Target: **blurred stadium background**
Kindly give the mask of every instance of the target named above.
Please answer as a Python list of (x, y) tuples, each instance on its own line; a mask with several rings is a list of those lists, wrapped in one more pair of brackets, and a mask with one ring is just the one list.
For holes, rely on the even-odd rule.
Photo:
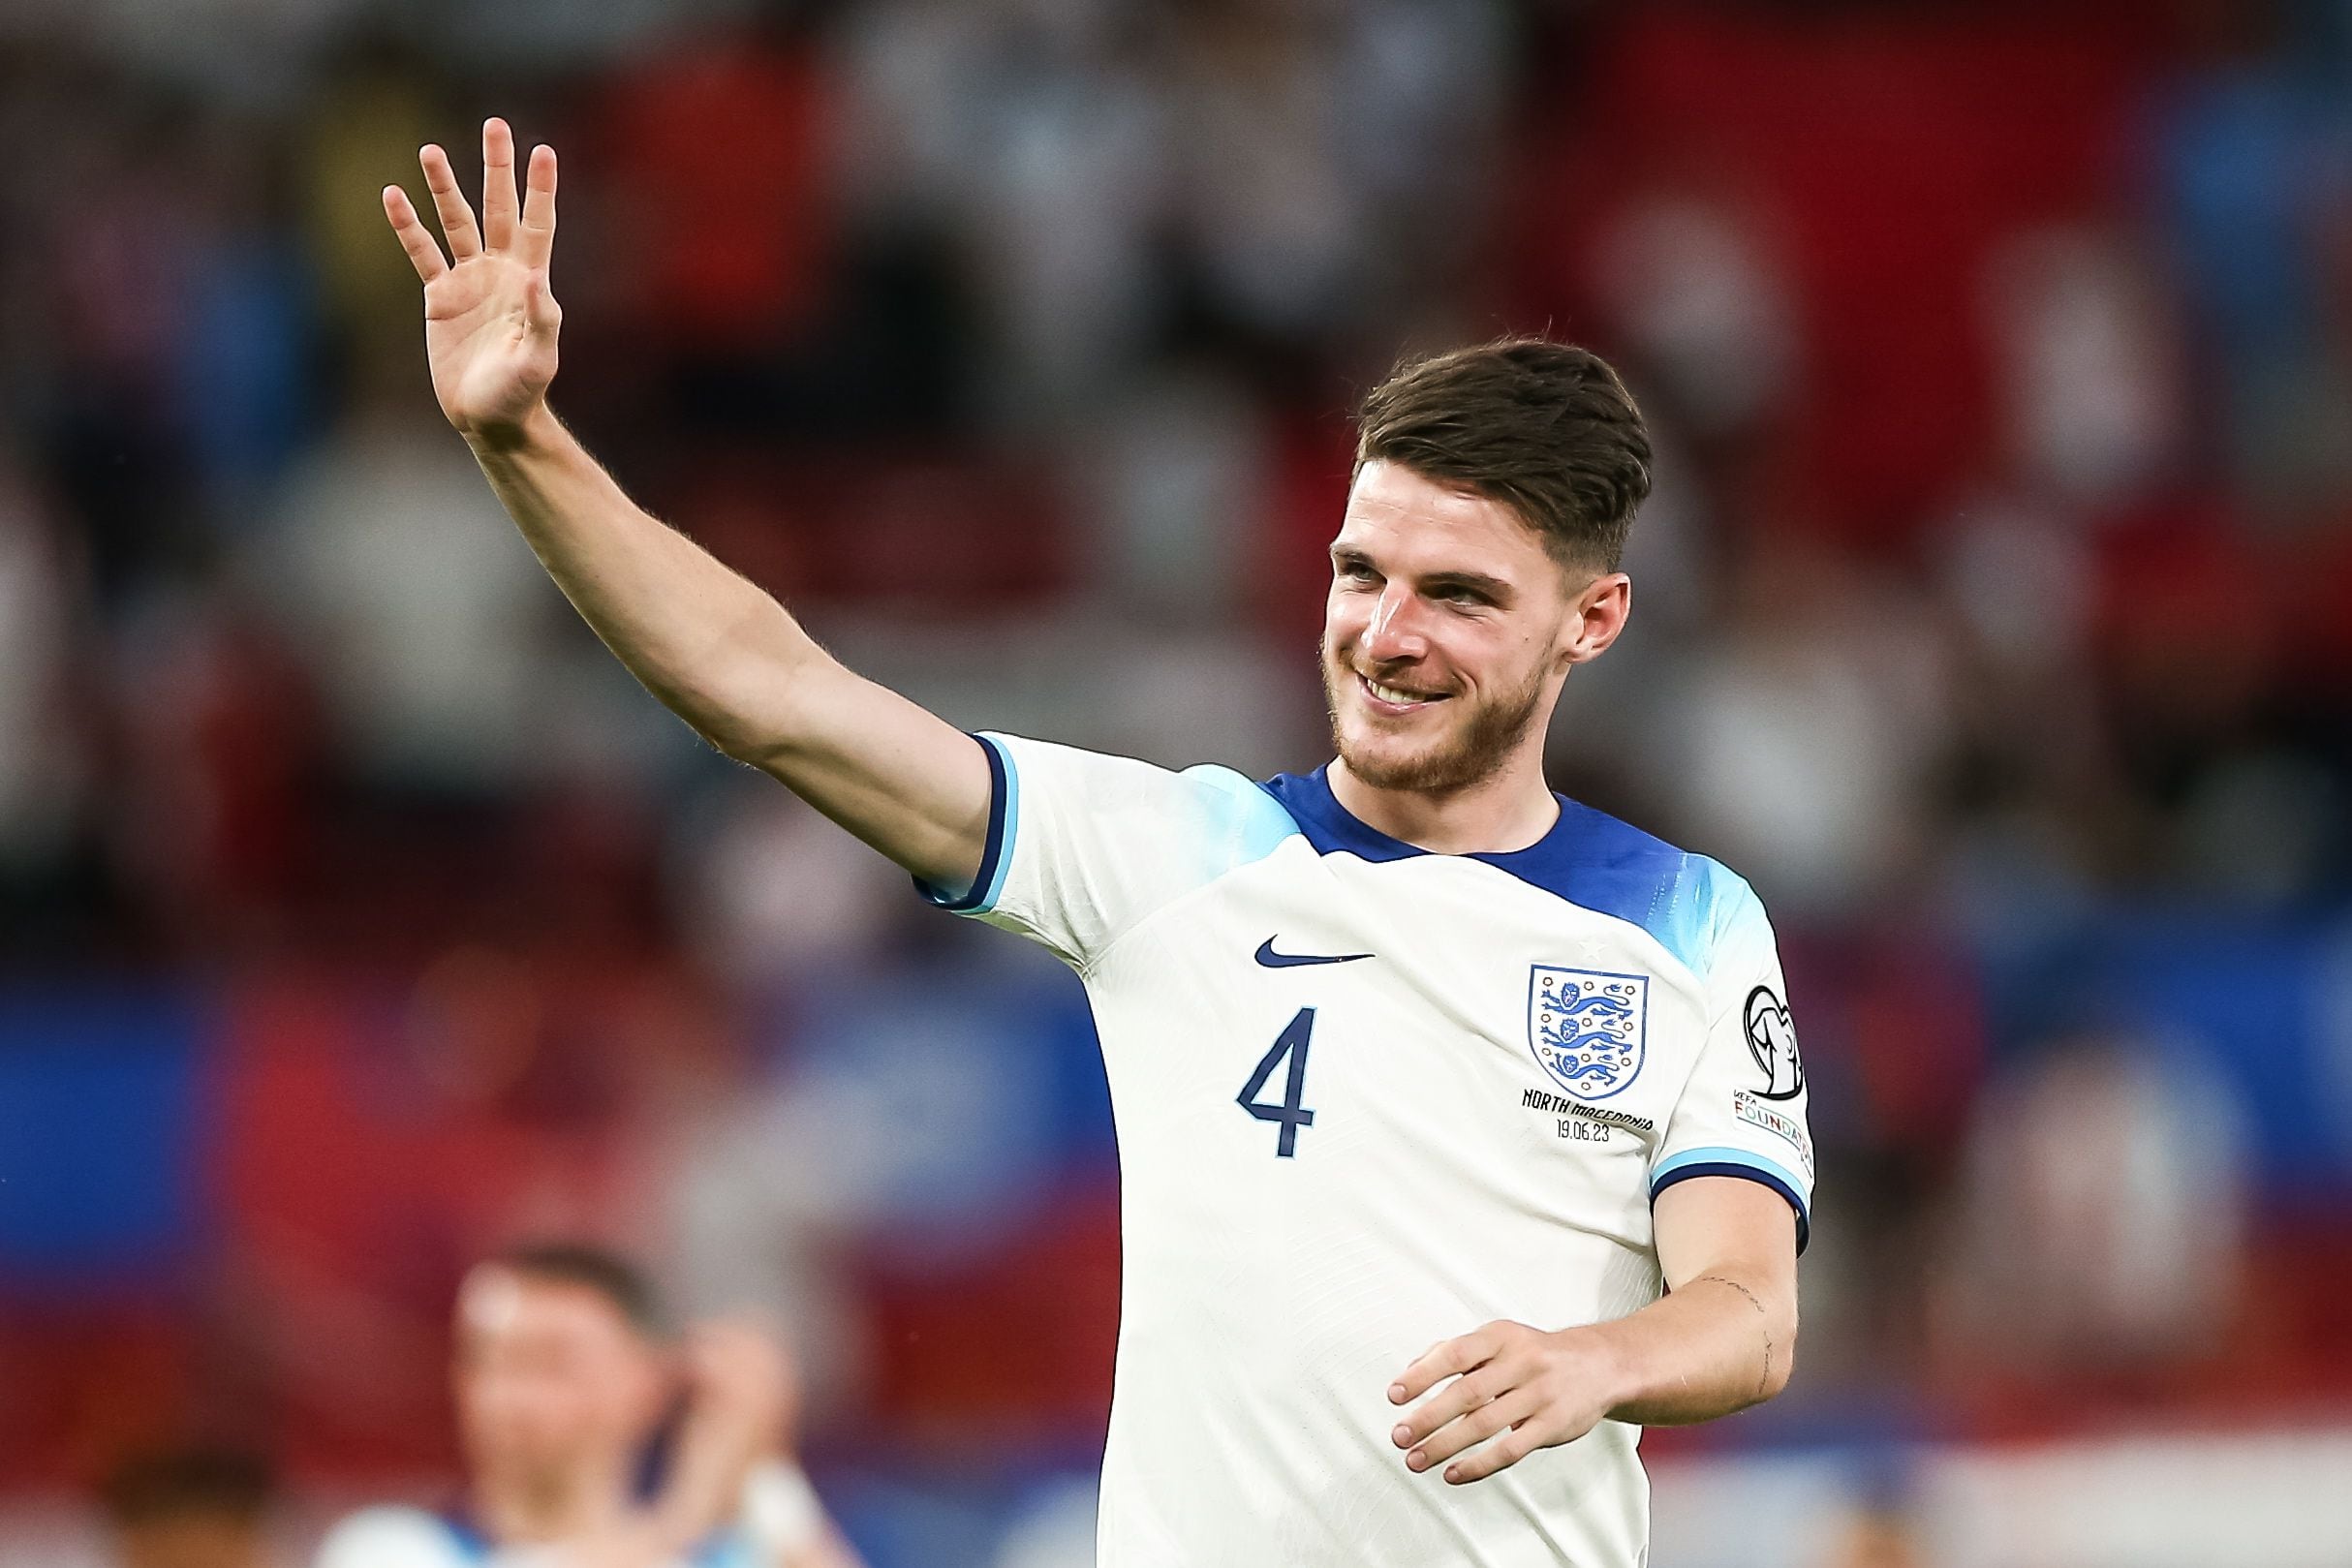
[(1661, 434), (1661, 488), (1636, 532), (1632, 633), (1572, 687), (1553, 747), (1559, 786), (1739, 866), (1776, 909), (1809, 1060), (1824, 1174), (1798, 1381), (1782, 1401), (1710, 1429), (1654, 1434), (1658, 1568), (2352, 1563), (2352, 6), (2337, 0), (1502, 5), (1499, 0), (8, 0), (0, 20), (0, 1562), (105, 1561), (89, 1488), (123, 1453), (193, 1435), (252, 1446), (281, 1467), (288, 1564), (339, 1505), (449, 1485), (446, 1307), (463, 1266), (516, 1234), (589, 1233), (657, 1260), (694, 1309), (756, 1303), (787, 1322), (809, 1367), (811, 1468), (876, 1568), (1052, 1568), (1088, 1561), (1089, 1478), (1108, 1394), (1118, 1270), (1113, 1133), (1076, 983), (1018, 942), (950, 921), (777, 787), (712, 755), (633, 686), (547, 585), (433, 407), (414, 285), (375, 196), (438, 138), (471, 170), (485, 111), (565, 156), (563, 412), (639, 496), (794, 604), (848, 660), (964, 723), (1270, 772), (1323, 754), (1312, 646), (1356, 394), (1402, 349), (1546, 326), (1620, 358)]

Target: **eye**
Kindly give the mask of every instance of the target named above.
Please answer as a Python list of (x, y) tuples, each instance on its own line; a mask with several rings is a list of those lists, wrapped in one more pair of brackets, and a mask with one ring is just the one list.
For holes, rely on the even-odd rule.
[(1367, 562), (1360, 559), (1345, 559), (1335, 563), (1335, 575), (1339, 580), (1361, 583), (1377, 582), (1377, 574)]

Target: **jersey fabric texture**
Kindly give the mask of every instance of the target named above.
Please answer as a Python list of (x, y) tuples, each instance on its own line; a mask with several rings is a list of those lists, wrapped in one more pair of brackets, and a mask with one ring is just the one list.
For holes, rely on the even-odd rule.
[(1614, 1422), (1466, 1488), (1406, 1470), (1385, 1388), (1433, 1343), (1502, 1318), (1551, 1329), (1621, 1318), (1662, 1293), (1650, 1209), (1656, 1191), (1693, 1175), (1736, 1175), (1780, 1192), (1805, 1227), (1812, 1181), (1803, 1088), (1772, 934), (1753, 892), (1731, 872), (1563, 797), (1558, 823), (1536, 845), (1509, 854), (1432, 854), (1375, 831), (1339, 806), (1322, 772), (1258, 783), (1218, 766), (1174, 772), (1135, 760), (992, 733), (983, 737), (996, 792), (981, 869), (968, 892), (923, 889), (938, 904), (1037, 940), (1075, 968), (1087, 985), (1105, 1060), (1122, 1160), (1123, 1311), (1099, 1517), (1099, 1568), (1420, 1568), (1439, 1561), (1492, 1568), (1636, 1568), (1648, 1550), (1648, 1490), (1633, 1427)]
[[(355, 1512), (328, 1532), (316, 1557), (316, 1568), (553, 1568), (566, 1559), (551, 1548), (501, 1550), (463, 1519), (414, 1507), (381, 1504)], [(674, 1568), (771, 1568), (773, 1558), (758, 1552), (745, 1534), (731, 1529), (710, 1539), (689, 1556), (678, 1560)]]

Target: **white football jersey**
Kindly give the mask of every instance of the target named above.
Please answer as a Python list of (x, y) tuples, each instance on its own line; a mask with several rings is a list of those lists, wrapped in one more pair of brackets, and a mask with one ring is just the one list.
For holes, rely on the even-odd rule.
[(1123, 1312), (1099, 1517), (1099, 1568), (1422, 1568), (1440, 1561), (1490, 1568), (1632, 1568), (1646, 1557), (1649, 1497), (1633, 1427), (1614, 1422), (1468, 1487), (1406, 1469), (1386, 1387), (1432, 1344), (1504, 1318), (1550, 1330), (1626, 1316), (1661, 1294), (1650, 1205), (1664, 1185), (1701, 1174), (1751, 1178), (1787, 1198), (1803, 1238), (1812, 1181), (1805, 1091), (1772, 934), (1753, 892), (1727, 870), (1563, 797), (1557, 823), (1537, 845), (1510, 853), (1443, 856), (1387, 838), (1341, 808), (1321, 772), (1257, 783), (1221, 767), (1164, 768), (1032, 740), (985, 735), (996, 798), (978, 880), (960, 897), (926, 889), (939, 904), (1037, 939), (1080, 971), (1096, 1013), (1117, 1125), (1123, 1183)]

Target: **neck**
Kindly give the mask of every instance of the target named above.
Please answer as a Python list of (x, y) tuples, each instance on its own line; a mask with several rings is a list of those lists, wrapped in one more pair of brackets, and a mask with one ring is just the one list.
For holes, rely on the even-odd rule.
[(1429, 791), (1380, 787), (1361, 779), (1339, 757), (1330, 764), (1326, 776), (1336, 800), (1359, 820), (1391, 838), (1438, 854), (1504, 853), (1528, 847), (1542, 839), (1559, 818), (1559, 806), (1543, 779), (1539, 729), (1531, 744), (1517, 748), (1503, 765), (1483, 779), (1450, 791)]
[(537, 1474), (519, 1471), (503, 1475), (486, 1466), (474, 1480), (471, 1500), (483, 1530), (501, 1548), (602, 1537), (619, 1527), (632, 1512), (626, 1459), (581, 1462), (565, 1471)]

